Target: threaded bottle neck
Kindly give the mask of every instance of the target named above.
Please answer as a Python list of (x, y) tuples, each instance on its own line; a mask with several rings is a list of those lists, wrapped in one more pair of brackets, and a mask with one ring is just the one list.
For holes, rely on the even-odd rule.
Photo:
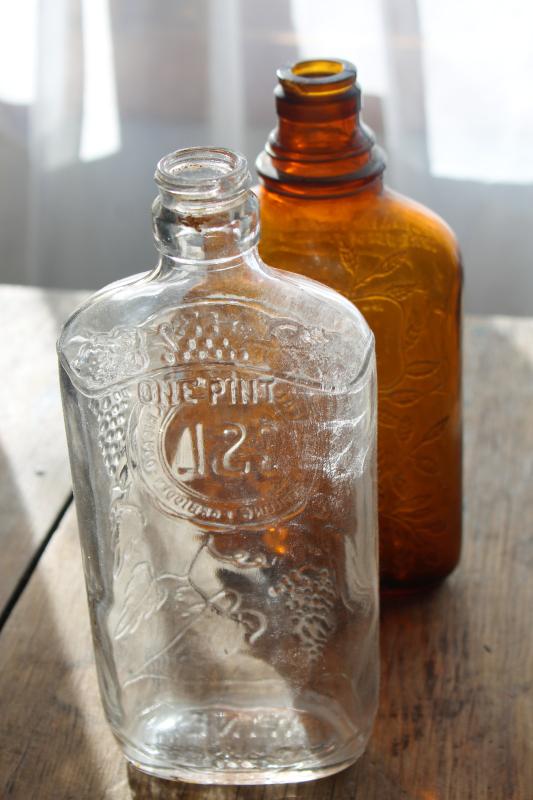
[(251, 178), (245, 157), (232, 151), (220, 148), (193, 147), (174, 152), (161, 159), (156, 169), (155, 178), (160, 193), (153, 203), (153, 229), (157, 249), (161, 254), (178, 262), (220, 262), (234, 258), (257, 244), (259, 233), (259, 220), (257, 199), (251, 190)]
[(385, 166), (382, 152), (375, 144), (373, 133), (360, 121), (361, 93), (355, 67), (348, 62), (331, 59), (303, 61), (277, 71), (279, 83), (274, 92), (279, 124), (271, 133), (264, 150), (257, 160), (257, 169), (261, 179), (268, 188), (282, 193), (313, 197), (339, 196), (356, 192), (380, 176)]

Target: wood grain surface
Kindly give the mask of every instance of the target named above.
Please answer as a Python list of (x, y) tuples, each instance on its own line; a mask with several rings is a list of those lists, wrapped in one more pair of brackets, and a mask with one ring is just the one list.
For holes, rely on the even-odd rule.
[(55, 349), (55, 343), (60, 326), (85, 294), (79, 293), (55, 292), (12, 286), (2, 286), (0, 290), (0, 317), (2, 328), (0, 352), (0, 506), (1, 512), (0, 535), (2, 554), (0, 561), (0, 614), (20, 579), (71, 492), (65, 437), (59, 397)]
[(268, 787), (208, 787), (154, 780), (125, 765), (104, 720), (97, 693), (74, 511), (70, 507), (0, 635), (0, 696), (3, 700), (0, 733), (0, 798), (22, 800), (126, 800), (144, 798), (191, 800), (438, 800), (528, 800), (533, 797), (533, 729), (532, 706), (533, 650), (530, 619), (533, 606), (532, 557), (533, 497), (533, 320), (491, 318), (468, 321), (465, 345), (465, 543), (460, 569), (432, 594), (385, 602), (382, 615), (382, 684), (379, 716), (367, 751), (356, 766), (334, 777), (313, 783)]

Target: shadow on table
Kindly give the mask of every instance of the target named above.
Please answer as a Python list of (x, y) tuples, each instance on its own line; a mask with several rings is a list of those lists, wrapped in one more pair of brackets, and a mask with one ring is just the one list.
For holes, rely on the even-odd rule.
[[(24, 499), (18, 489), (16, 479), (0, 445), (0, 496), (1, 516), (0, 541), (3, 545), (4, 575), (10, 570), (19, 577), (1, 613), (0, 658), (0, 694), (2, 711), (0, 729), (0, 797), (12, 800), (63, 800), (79, 796), (79, 773), (84, 771), (90, 794), (82, 796), (93, 799), (107, 797), (102, 775), (94, 765), (96, 760), (93, 745), (85, 729), (85, 721), (79, 709), (78, 698), (79, 683), (94, 666), (91, 654), (84, 655), (82, 647), (77, 646), (78, 655), (74, 658), (64, 653), (64, 637), (57, 628), (58, 606), (70, 601), (60, 595), (49, 597), (50, 583), (60, 584), (65, 580), (58, 573), (65, 565), (48, 563), (46, 577), (42, 572), (40, 544), (34, 536), (32, 522)], [(55, 531), (45, 551), (45, 556), (63, 532)], [(74, 587), (76, 592), (83, 592), (82, 585)], [(83, 638), (86, 630), (81, 626)]]
[(2, 627), (20, 590), (20, 583), (34, 556), (37, 549), (38, 543), (35, 539), (32, 522), (26, 510), (24, 499), (19, 491), (16, 478), (12, 470), (10, 462), (0, 440), (0, 495), (2, 560), (0, 566), (0, 628)]
[[(53, 604), (48, 597), (48, 586), (37, 570), (30, 575), (37, 549), (31, 533), (32, 527), (26, 508), (8, 464), (0, 452), (0, 468), (1, 472), (4, 522), (13, 522), (19, 535), (19, 552), (26, 556), (27, 570), (21, 577), (4, 610), (0, 640), (0, 696), (2, 700), (2, 713), (0, 759), (0, 796), (17, 800), (49, 800), (68, 797), (76, 776), (71, 765), (77, 757), (83, 764), (91, 755), (91, 743), (84, 732), (77, 706), (76, 684), (71, 674), (75, 665), (64, 659), (61, 639), (51, 621), (56, 616)], [(93, 782), (96, 791), (101, 791), (98, 773)], [(6, 569), (10, 562), (6, 556)]]

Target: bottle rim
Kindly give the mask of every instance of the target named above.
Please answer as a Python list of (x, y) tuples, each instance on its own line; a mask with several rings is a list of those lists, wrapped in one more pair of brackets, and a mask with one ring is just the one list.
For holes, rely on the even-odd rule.
[(291, 95), (296, 95), (319, 99), (328, 96), (342, 94), (353, 89), (356, 85), (357, 71), (353, 63), (342, 59), (332, 58), (318, 58), (299, 61), (281, 68), (277, 70), (276, 75), (286, 94)]
[(186, 201), (190, 203), (212, 201), (221, 202), (235, 200), (248, 191), (251, 185), (251, 178), (246, 159), (242, 154), (226, 148), (197, 146), (177, 150), (166, 155), (158, 162), (154, 177), (156, 183), (162, 192), (172, 195), (173, 199)]

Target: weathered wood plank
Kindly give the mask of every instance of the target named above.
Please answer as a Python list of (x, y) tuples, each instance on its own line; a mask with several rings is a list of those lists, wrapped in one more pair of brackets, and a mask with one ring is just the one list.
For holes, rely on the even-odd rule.
[(69, 512), (46, 552), (0, 637), (0, 696), (4, 699), (0, 734), (0, 797), (21, 800), (161, 798), (187, 800), (402, 800), (527, 800), (533, 784), (533, 736), (531, 712), (533, 649), (530, 620), (533, 596), (531, 537), (533, 521), (533, 320), (472, 320), (466, 330), (466, 515), (464, 555), (459, 570), (438, 590), (429, 595), (384, 604), (382, 624), (382, 690), (380, 712), (368, 751), (356, 767), (322, 782), (278, 787), (198, 787), (155, 780), (125, 767), (103, 719), (97, 693), (73, 511)]
[(0, 738), (0, 797), (33, 800), (80, 798), (114, 798), (113, 787), (121, 781), (122, 766), (111, 736), (104, 724), (98, 698), (92, 654), (75, 514), (72, 504), (0, 635), (0, 694), (3, 708)]
[(61, 324), (83, 297), (83, 293), (59, 292), (3, 285), (0, 289), (0, 318), (2, 325), (2, 341), (0, 349), (0, 373), (2, 377), (0, 408), (0, 506), (2, 510), (0, 532), (2, 555), (0, 562), (0, 613), (70, 493), (70, 477), (58, 387), (55, 342)]

